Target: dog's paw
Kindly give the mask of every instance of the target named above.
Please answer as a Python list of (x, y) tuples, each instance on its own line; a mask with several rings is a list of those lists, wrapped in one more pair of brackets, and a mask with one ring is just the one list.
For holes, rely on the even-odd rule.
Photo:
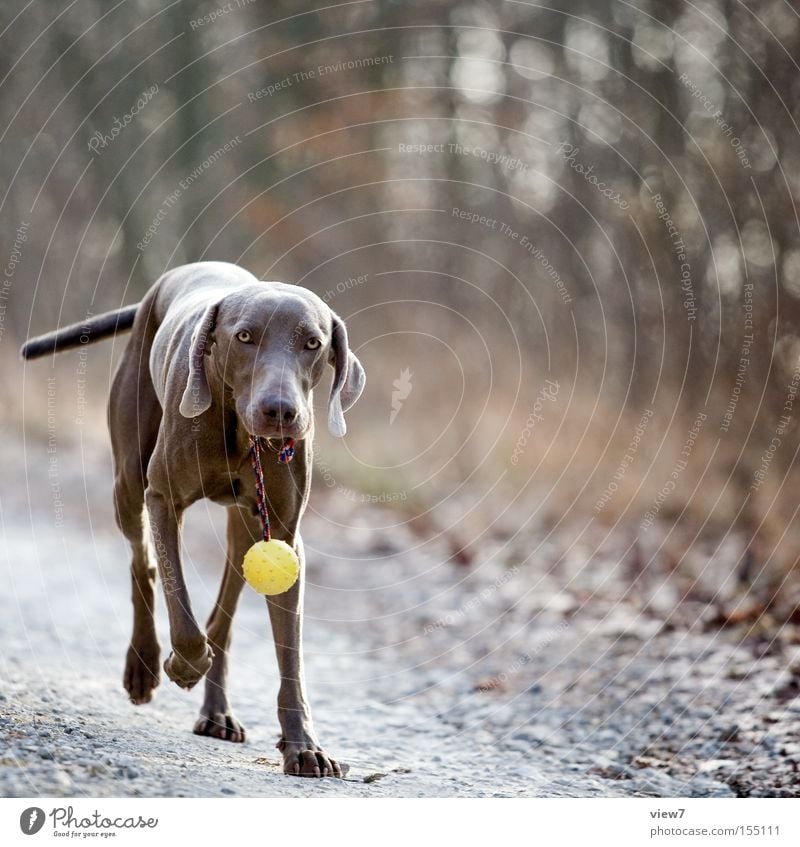
[(179, 653), (174, 650), (164, 663), (164, 669), (168, 677), (180, 687), (188, 690), (194, 687), (205, 675), (211, 668), (214, 654), (207, 642), (203, 641), (197, 650), (185, 650)]
[(154, 690), (160, 682), (159, 645), (156, 642), (144, 645), (131, 644), (128, 649), (123, 679), (124, 687), (133, 703), (139, 705), (149, 702), (152, 698)]
[(194, 734), (211, 737), (236, 743), (243, 743), (246, 737), (244, 728), (231, 712), (217, 712), (210, 715), (201, 714), (193, 729)]
[(313, 778), (328, 777), (342, 778), (347, 772), (348, 766), (340, 763), (329, 757), (317, 743), (310, 741), (306, 741), (302, 743), (288, 742), (282, 739), (276, 746), (282, 752), (284, 765), (284, 773), (288, 775)]

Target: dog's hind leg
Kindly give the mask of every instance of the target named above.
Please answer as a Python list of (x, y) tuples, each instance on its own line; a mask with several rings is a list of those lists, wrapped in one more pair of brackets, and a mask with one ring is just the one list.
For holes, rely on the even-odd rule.
[(133, 631), (126, 657), (123, 684), (132, 702), (138, 705), (149, 702), (160, 680), (160, 648), (156, 634), (154, 616), (156, 570), (152, 563), (147, 535), (147, 521), (142, 501), (137, 519), (129, 508), (133, 499), (130, 493), (122, 490), (124, 484), (115, 487), (115, 500), (119, 525), (131, 544), (133, 553), (131, 569), (132, 581)]
[(262, 537), (258, 520), (243, 509), (231, 505), (228, 510), (226, 563), (218, 598), (207, 625), (207, 639), (214, 653), (212, 668), (206, 676), (204, 702), (194, 729), (195, 734), (236, 742), (243, 742), (245, 738), (245, 729), (234, 716), (229, 704), (227, 694), (227, 665), (233, 617), (244, 582), (242, 571), (243, 558), (250, 546)]
[(114, 379), (109, 406), (109, 422), (115, 469), (114, 497), (116, 520), (132, 549), (131, 575), (132, 579), (133, 632), (126, 658), (123, 683), (132, 703), (139, 704), (149, 702), (160, 678), (159, 645), (156, 634), (154, 616), (156, 570), (151, 555), (147, 515), (144, 506), (144, 492), (146, 485), (146, 467), (155, 444), (161, 417), (161, 411), (147, 372), (141, 374), (138, 347), (134, 342), (126, 351)]

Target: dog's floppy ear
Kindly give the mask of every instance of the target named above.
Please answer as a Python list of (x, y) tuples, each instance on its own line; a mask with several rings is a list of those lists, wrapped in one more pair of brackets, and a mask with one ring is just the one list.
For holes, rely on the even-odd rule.
[(347, 431), (344, 414), (358, 399), (364, 388), (366, 380), (364, 369), (358, 359), (349, 349), (346, 327), (341, 318), (334, 314), (332, 336), (330, 351), (330, 362), (335, 372), (328, 407), (328, 428), (335, 437), (343, 437)]
[(213, 341), (213, 333), (217, 318), (219, 301), (207, 307), (192, 334), (189, 355), (189, 369), (187, 383), (180, 404), (180, 412), (184, 417), (191, 418), (197, 417), (208, 409), (211, 405), (211, 396), (205, 369), (205, 357)]

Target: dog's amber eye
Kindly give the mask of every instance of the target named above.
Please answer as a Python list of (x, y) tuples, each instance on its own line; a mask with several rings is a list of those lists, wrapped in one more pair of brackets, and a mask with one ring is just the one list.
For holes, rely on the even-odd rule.
[(305, 345), (305, 349), (312, 350), (320, 349), (319, 348), (321, 345), (321, 340), (317, 338), (312, 338), (307, 341)]
[(242, 330), (238, 332), (237, 331), (236, 336), (237, 340), (243, 343), (248, 344), (253, 343), (253, 338), (251, 332), (247, 330)]

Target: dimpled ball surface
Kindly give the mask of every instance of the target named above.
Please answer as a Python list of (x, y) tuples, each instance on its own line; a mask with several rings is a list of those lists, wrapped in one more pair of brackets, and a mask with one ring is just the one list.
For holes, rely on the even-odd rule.
[(243, 565), (243, 573), (248, 584), (258, 593), (271, 596), (281, 594), (289, 590), (297, 580), (300, 568), (298, 558), (295, 552), (286, 542), (274, 539), (269, 541), (261, 541), (254, 544), (245, 555)]

